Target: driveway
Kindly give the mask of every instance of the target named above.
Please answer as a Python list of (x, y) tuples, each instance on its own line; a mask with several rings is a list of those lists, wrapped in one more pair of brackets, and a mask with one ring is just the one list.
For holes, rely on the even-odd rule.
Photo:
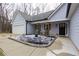
[(78, 51), (77, 50), (69, 38), (62, 37), (58, 37), (54, 43), (49, 47), (45, 48), (41, 48), (33, 47), (26, 45), (23, 44), (9, 39), (7, 38), (12, 34), (7, 34), (3, 33), (5, 34), (0, 34), (0, 48), (4, 51), (6, 56), (72, 56), (79, 55)]

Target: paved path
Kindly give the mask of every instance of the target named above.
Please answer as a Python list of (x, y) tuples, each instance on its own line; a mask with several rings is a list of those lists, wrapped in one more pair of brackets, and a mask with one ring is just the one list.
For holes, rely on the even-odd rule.
[(2, 48), (5, 53), (5, 55), (10, 56), (54, 56), (59, 55), (57, 56), (66, 55), (79, 55), (78, 52), (72, 43), (68, 38), (58, 37), (54, 43), (54, 45), (53, 43), (50, 47), (46, 48), (39, 48), (33, 47), (26, 45), (23, 44), (9, 39), (7, 38), (11, 35), (7, 34), (9, 35), (4, 34), (6, 35), (2, 34), (0, 34), (0, 48)]

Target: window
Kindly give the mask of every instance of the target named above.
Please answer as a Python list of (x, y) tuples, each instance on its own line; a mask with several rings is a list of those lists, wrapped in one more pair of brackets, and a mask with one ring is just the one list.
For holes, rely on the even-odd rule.
[(44, 25), (44, 30), (48, 29), (49, 31), (51, 28), (51, 23), (47, 23), (45, 24)]

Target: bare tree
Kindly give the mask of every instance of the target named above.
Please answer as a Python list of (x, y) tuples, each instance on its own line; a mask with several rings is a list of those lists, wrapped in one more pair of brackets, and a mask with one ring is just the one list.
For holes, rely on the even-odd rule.
[[(12, 7), (13, 5), (12, 4), (8, 4), (8, 3), (0, 3), (0, 10), (1, 12), (0, 12), (0, 21), (1, 23), (0, 24), (1, 28), (0, 28), (0, 32), (9, 32), (8, 28), (10, 28), (9, 25), (11, 25), (11, 23), (9, 22), (10, 18), (9, 18), (9, 15), (13, 11), (13, 8)], [(12, 5), (12, 6), (11, 5)]]
[(27, 11), (28, 4), (24, 3), (23, 2), (24, 11), (27, 15), (28, 13), (28, 9)]
[(32, 15), (33, 9), (32, 3), (22, 3), (22, 5), (21, 3), (19, 7), (17, 4), (17, 9), (23, 12), (24, 12), (29, 15)]
[(40, 8), (37, 6), (35, 9), (37, 15), (40, 14)]
[(9, 8), (5, 9), (6, 21), (5, 33), (6, 32), (11, 32), (11, 20), (12, 20), (11, 16), (8, 15), (11, 14), (13, 11), (14, 13), (14, 8), (13, 8), (15, 4), (13, 2), (12, 4), (8, 4)]
[(1, 27), (0, 31), (1, 30), (0, 32), (3, 32), (4, 30), (4, 16), (3, 18), (4, 14), (4, 5), (3, 7), (2, 3), (0, 3), (0, 17), (1, 25), (0, 23)]
[(45, 12), (47, 5), (47, 3), (43, 3), (41, 9), (42, 9), (42, 13)]
[(36, 15), (42, 13), (44, 13), (46, 11), (47, 3), (37, 3), (35, 8), (34, 10), (32, 6), (33, 12), (32, 10), (34, 16), (34, 13)]
[(29, 12), (28, 10), (30, 16), (31, 14), (32, 16), (32, 3), (28, 3), (28, 8)]

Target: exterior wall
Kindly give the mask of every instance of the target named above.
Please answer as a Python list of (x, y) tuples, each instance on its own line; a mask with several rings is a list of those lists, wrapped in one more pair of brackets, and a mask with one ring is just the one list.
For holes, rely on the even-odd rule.
[(26, 28), (27, 30), (27, 34), (33, 34), (35, 30), (34, 25), (29, 23), (27, 23), (27, 28)]
[(50, 19), (51, 20), (59, 20), (63, 19), (63, 21), (66, 17), (67, 8), (67, 4), (65, 4), (62, 6), (61, 7)]
[(59, 34), (59, 28), (58, 23), (51, 23), (51, 29), (49, 33), (50, 35), (54, 34), (53, 35)]
[(78, 38), (79, 34), (79, 7), (78, 7), (71, 19), (70, 24), (70, 37), (74, 43), (77, 47), (79, 50), (79, 36)]
[(12, 33), (17, 34), (26, 34), (26, 23), (24, 18), (19, 14), (18, 13), (16, 17), (15, 18), (15, 19), (12, 24)]
[[(62, 23), (66, 23), (67, 25), (67, 32), (66, 36), (70, 37), (69, 36), (69, 21), (64, 21), (60, 22), (52, 22), (51, 24), (51, 28), (49, 32), (49, 35), (54, 35), (58, 34), (59, 36), (59, 24)], [(41, 25), (41, 31), (43, 32), (44, 31), (44, 27), (42, 23)]]
[(67, 21), (62, 22), (64, 21), (60, 22), (57, 22), (51, 23), (51, 26), (50, 35), (53, 34), (54, 35), (58, 34), (59, 36), (59, 24), (62, 23), (66, 23), (67, 25), (67, 31), (66, 36), (69, 36), (69, 22)]
[(41, 32), (45, 31), (44, 30), (44, 24), (41, 24)]

